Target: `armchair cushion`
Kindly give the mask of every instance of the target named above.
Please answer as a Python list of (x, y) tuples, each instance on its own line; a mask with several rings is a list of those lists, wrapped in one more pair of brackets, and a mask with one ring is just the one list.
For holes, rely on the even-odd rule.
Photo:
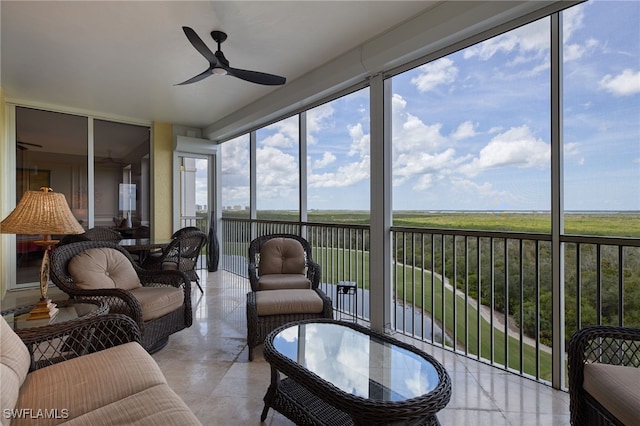
[(143, 321), (147, 321), (159, 318), (180, 308), (184, 302), (184, 293), (183, 289), (174, 287), (164, 286), (158, 287), (149, 286), (145, 287), (141, 287), (131, 290), (131, 294), (137, 299), (141, 306)]
[(258, 272), (260, 276), (271, 274), (305, 274), (306, 261), (304, 249), (299, 241), (288, 238), (274, 238), (264, 243), (260, 251), (260, 261), (258, 267)]
[[(9, 407), (14, 407), (18, 399), (19, 391), (27, 375), (30, 364), (30, 356), (28, 350), (18, 335), (14, 333), (10, 326), (7, 323), (3, 318), (0, 322), (0, 407), (4, 408)], [(2, 424), (9, 424), (9, 419), (5, 419), (3, 415)]]
[(259, 316), (307, 313), (319, 313), (323, 312), (324, 306), (322, 298), (314, 290), (296, 289), (288, 289), (286, 290), (280, 290), (262, 291), (256, 292), (256, 309)]
[(142, 287), (139, 278), (130, 261), (123, 254), (116, 250), (109, 248), (90, 248), (76, 255), (69, 261), (68, 268), (76, 286), (85, 290), (105, 288), (118, 288), (126, 290), (130, 290)]
[(307, 278), (305, 274), (269, 274), (260, 276), (258, 280), (260, 290), (290, 289), (311, 289), (311, 281)]
[(583, 388), (607, 410), (624, 424), (636, 424), (640, 416), (640, 385), (640, 368), (599, 363), (587, 363), (584, 367), (584, 377)]

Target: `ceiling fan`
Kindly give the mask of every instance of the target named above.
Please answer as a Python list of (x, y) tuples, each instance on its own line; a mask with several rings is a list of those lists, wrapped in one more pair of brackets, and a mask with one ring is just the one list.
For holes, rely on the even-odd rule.
[(253, 83), (265, 85), (281, 85), (286, 82), (286, 78), (279, 76), (256, 71), (251, 71), (229, 67), (229, 62), (225, 57), (220, 47), (221, 43), (227, 39), (227, 34), (220, 31), (212, 31), (211, 36), (217, 43), (217, 50), (214, 54), (206, 45), (193, 29), (185, 26), (183, 30), (188, 39), (195, 48), (209, 61), (209, 68), (200, 74), (176, 85), (183, 85), (193, 83), (201, 80), (213, 74), (222, 75), (230, 75)]
[(30, 146), (39, 148), (43, 148), (43, 146), (38, 144), (31, 143), (19, 141), (16, 141), (17, 148), (22, 151), (30, 149), (28, 147)]

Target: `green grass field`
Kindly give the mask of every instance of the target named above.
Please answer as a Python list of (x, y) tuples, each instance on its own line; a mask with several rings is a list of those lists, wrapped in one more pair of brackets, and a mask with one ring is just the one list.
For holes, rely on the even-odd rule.
[[(501, 231), (544, 233), (549, 233), (551, 229), (551, 217), (549, 212), (532, 213), (522, 212), (439, 212), (407, 211), (394, 211), (393, 216), (393, 225), (409, 227)], [(574, 213), (565, 213), (565, 234), (640, 238), (640, 211), (618, 213), (614, 212)], [(370, 220), (369, 212), (359, 211), (336, 210), (332, 211), (308, 211), (308, 222), (332, 223), (358, 225), (369, 224)], [(289, 211), (258, 211), (258, 218), (266, 220), (297, 221), (299, 212)], [(236, 212), (230, 211), (224, 211), (223, 217), (233, 218), (246, 217), (247, 213), (243, 211)]]
[[(408, 305), (412, 304), (421, 309), (429, 316), (434, 313), (435, 322), (441, 326), (449, 336), (456, 336), (456, 348), (476, 356), (479, 350), (482, 358), (492, 360), (499, 365), (506, 365), (515, 370), (551, 381), (551, 354), (544, 351), (537, 352), (535, 347), (510, 336), (506, 342), (504, 330), (495, 326), (493, 332), (493, 346), (491, 342), (491, 323), (479, 315), (473, 300), (466, 301), (463, 297), (455, 296), (455, 319), (453, 306), (454, 300), (452, 289), (445, 287), (437, 275), (432, 277), (431, 272), (404, 265), (396, 265), (396, 281), (400, 284), (404, 281), (404, 287), (399, 286), (396, 290), (397, 301)], [(329, 251), (325, 248), (314, 253), (314, 260), (320, 263), (323, 273), (323, 282), (336, 283), (341, 280), (357, 281), (360, 288), (369, 289), (368, 275), (362, 276), (361, 270), (369, 271), (369, 253), (362, 253), (362, 261), (357, 262), (358, 253), (351, 252), (350, 259), (343, 252), (336, 249)], [(444, 294), (445, 307), (443, 320), (442, 298)], [(539, 355), (539, 371), (536, 371), (536, 363)], [(520, 351), (522, 351), (522, 366), (520, 360)], [(506, 360), (508, 351), (508, 365)], [(478, 336), (478, 323), (480, 324)]]

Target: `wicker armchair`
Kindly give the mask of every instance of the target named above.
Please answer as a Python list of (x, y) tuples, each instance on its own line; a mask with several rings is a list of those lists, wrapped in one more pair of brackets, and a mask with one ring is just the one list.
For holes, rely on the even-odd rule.
[(199, 282), (199, 278), (195, 269), (203, 247), (207, 241), (207, 235), (198, 229), (192, 229), (183, 232), (173, 239), (167, 247), (160, 254), (147, 257), (141, 265), (142, 268), (150, 270), (179, 270), (185, 273), (191, 281), (195, 281), (202, 294), (203, 290)]
[[(81, 298), (102, 300), (109, 305), (109, 312), (126, 314), (136, 322), (141, 332), (141, 344), (148, 352), (153, 353), (165, 346), (170, 335), (192, 325), (192, 312), (190, 279), (181, 271), (155, 271), (143, 269), (136, 264), (127, 251), (114, 242), (94, 241), (72, 243), (56, 247), (51, 253), (50, 264), (50, 276), (55, 285), (72, 298)], [(122, 255), (126, 258), (126, 272), (135, 276), (127, 275), (130, 281), (135, 281), (136, 288), (128, 289), (111, 285), (110, 288), (89, 288), (79, 285), (83, 282), (76, 280), (68, 268), (74, 258), (90, 249), (109, 249), (104, 251), (123, 260)], [(88, 270), (103, 275), (111, 276), (115, 274), (98, 266)], [(163, 310), (168, 302), (172, 311)], [(167, 303), (158, 304), (157, 301), (161, 299)]]
[[(277, 255), (278, 260), (286, 256), (304, 258), (304, 264), (296, 266), (302, 269), (306, 269), (306, 279), (312, 289), (318, 289), (321, 274), (320, 267), (313, 259), (311, 247), (307, 240), (297, 235), (291, 234), (270, 234), (256, 238), (250, 243), (248, 273), (252, 290), (257, 291), (261, 290), (265, 287), (261, 281), (262, 276), (267, 275), (280, 275), (274, 278), (270, 277), (268, 288), (273, 290), (274, 286), (273, 281), (280, 281), (284, 284), (277, 288), (301, 288), (294, 283), (292, 287), (283, 283), (291, 281), (292, 277), (286, 277), (286, 270), (284, 273), (274, 274), (269, 270), (269, 274), (265, 274), (264, 268), (261, 268), (260, 262), (269, 263), (269, 259), (265, 259), (263, 248), (273, 243), (275, 239), (285, 242), (289, 240), (297, 241), (301, 246), (304, 253), (292, 252), (296, 246), (289, 246), (287, 254), (279, 250), (271, 250)], [(296, 275), (301, 273), (295, 270)]]
[[(570, 339), (568, 350), (568, 360), (571, 424), (575, 426), (590, 425), (622, 425), (631, 422), (636, 423), (640, 418), (640, 392), (637, 385), (640, 374), (640, 329), (610, 326), (591, 326), (577, 331)], [(599, 400), (585, 389), (585, 385), (596, 389), (601, 395)], [(624, 382), (631, 382), (631, 388), (635, 390), (633, 395), (624, 390)], [(626, 366), (625, 370), (621, 370), (612, 366)], [(585, 368), (589, 369), (586, 381)], [(618, 416), (609, 410), (618, 411)], [(630, 406), (635, 412), (628, 412)], [(598, 375), (604, 380), (597, 380)]]
[(119, 241), (123, 238), (121, 234), (115, 230), (107, 227), (95, 227), (89, 229), (83, 234), (88, 240), (97, 241)]

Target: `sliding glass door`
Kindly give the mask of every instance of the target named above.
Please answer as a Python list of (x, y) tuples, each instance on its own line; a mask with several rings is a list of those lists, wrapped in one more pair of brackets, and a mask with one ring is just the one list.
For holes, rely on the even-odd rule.
[[(150, 174), (149, 170), (150, 128), (146, 126), (127, 124), (77, 115), (17, 106), (15, 112), (16, 166), (16, 204), (27, 190), (38, 190), (44, 186), (52, 188), (56, 192), (63, 193), (75, 217), (85, 229), (96, 226), (106, 226), (119, 230), (124, 237), (148, 235), (150, 225)], [(32, 243), (42, 237), (37, 235), (16, 235), (16, 281), (10, 285), (15, 288), (29, 287), (37, 283), (43, 249)]]

